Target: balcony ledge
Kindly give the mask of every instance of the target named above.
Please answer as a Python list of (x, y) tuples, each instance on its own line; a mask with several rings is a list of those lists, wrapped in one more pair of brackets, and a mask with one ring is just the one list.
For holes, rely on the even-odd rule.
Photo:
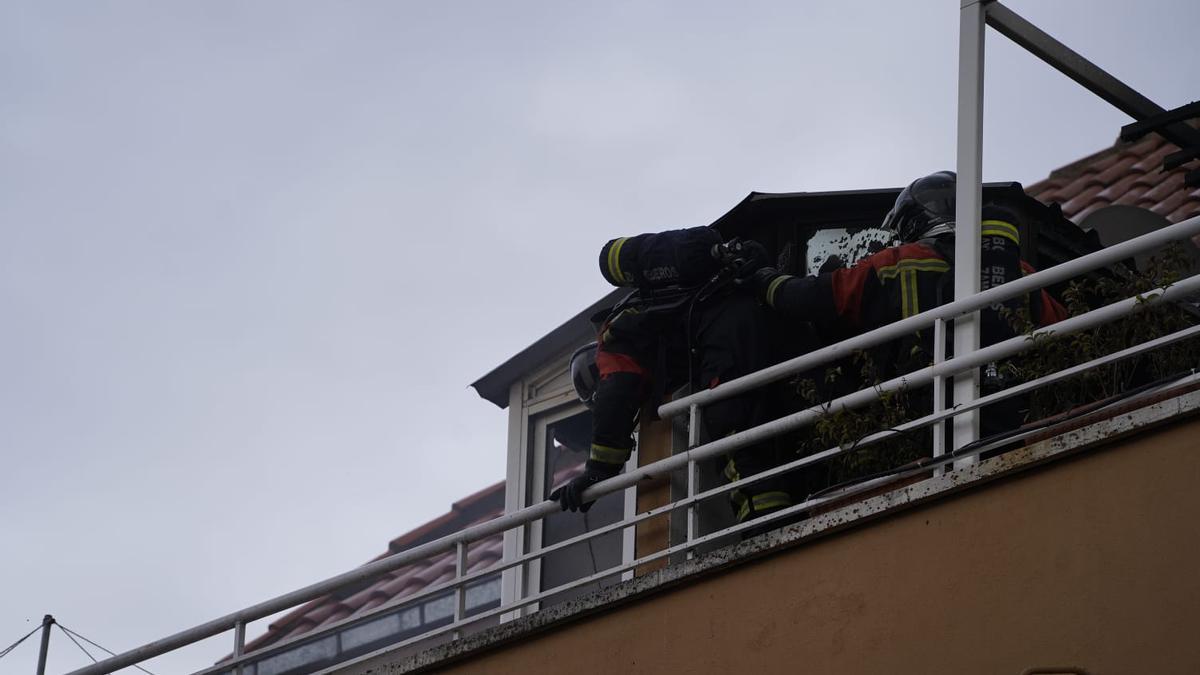
[(1192, 386), (1145, 397), (1108, 412), (1106, 418), (1079, 426), (1080, 420), (1070, 421), (1048, 431), (1050, 437), (990, 459), (873, 496), (759, 536), (603, 589), (583, 598), (551, 607), (533, 614), (410, 656), (389, 655), (387, 648), (325, 671), (342, 675), (399, 675), (447, 665), (508, 643), (531, 638), (538, 633), (632, 602), (787, 548), (802, 545), (829, 534), (864, 525), (909, 508), (940, 500), (1050, 463), (1089, 452), (1100, 451), (1112, 441), (1200, 413), (1200, 392)]

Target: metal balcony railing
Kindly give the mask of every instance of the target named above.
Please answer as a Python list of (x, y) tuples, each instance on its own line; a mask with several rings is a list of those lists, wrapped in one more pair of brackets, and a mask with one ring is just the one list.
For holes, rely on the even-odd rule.
[[(227, 615), (78, 670), (71, 675), (97, 675), (109, 673), (229, 630), (235, 631), (234, 658), (201, 673), (232, 673), (290, 648), (307, 645), (434, 598), (450, 607), (440, 626), (386, 646), (390, 650), (461, 628), (471, 623), (543, 601), (551, 595), (619, 574), (677, 553), (690, 551), (708, 542), (848, 496), (873, 489), (890, 480), (931, 470), (925, 467), (852, 486), (836, 494), (814, 499), (748, 522), (702, 536), (696, 534), (695, 507), (699, 502), (751, 483), (839, 456), (844, 450), (836, 447), (701, 493), (696, 489), (696, 463), (814, 423), (830, 410), (851, 409), (869, 404), (885, 392), (933, 384), (935, 402), (948, 377), (1012, 356), (1035, 346), (1030, 336), (1020, 336), (952, 358), (877, 385), (703, 445), (696, 445), (698, 422), (704, 406), (931, 326), (940, 334), (946, 322), (988, 306), (1199, 234), (1199, 216), (951, 303), (661, 406), (658, 412), (665, 418), (689, 412), (692, 448), (665, 459), (600, 482), (585, 492), (585, 498), (595, 499), (676, 470), (688, 470), (688, 497), (476, 572), (464, 573), (467, 548), (471, 543), (533, 522), (560, 510), (557, 502), (546, 501), (399, 553), (326, 580)], [(687, 541), (583, 578), (524, 597), (512, 603), (468, 607), (467, 593), (502, 570), (523, 566), (556, 551), (679, 509), (688, 509)], [(242, 655), (245, 624), (448, 551), (454, 551), (459, 562), (456, 577), (403, 600), (342, 621), (261, 652)], [(937, 425), (963, 413), (1070, 377), (1086, 370), (1127, 358), (1200, 334), (1200, 326), (1194, 326), (1034, 380), (866, 437), (855, 446), (859, 448), (911, 430)], [(1039, 330), (1039, 334), (1063, 335), (1094, 328), (1130, 314), (1143, 304), (1180, 301), (1200, 291), (1200, 274), (1172, 285), (1102, 307)], [(946, 456), (945, 462), (966, 459), (1021, 438), (1014, 436)]]
[[(960, 0), (959, 134), (955, 301), (660, 407), (663, 419), (689, 412), (689, 449), (597, 484), (584, 494), (590, 500), (678, 470), (688, 471), (688, 495), (683, 499), (536, 551), (513, 557), (485, 570), (466, 571), (469, 544), (536, 521), (560, 510), (557, 502), (545, 501), (188, 629), (80, 669), (70, 675), (107, 674), (227, 631), (233, 631), (233, 659), (202, 672), (272, 675), (263, 662), (294, 651), (340, 653), (346, 646), (371, 644), (372, 631), (391, 621), (404, 629), (406, 613), (417, 610), (425, 628), (385, 647), (391, 651), (433, 636), (462, 630), (472, 623), (541, 602), (552, 595), (622, 573), (774, 519), (785, 518), (828, 502), (877, 488), (881, 483), (970, 458), (1021, 438), (1013, 435), (992, 443), (974, 443), (970, 418), (983, 406), (1045, 386), (1087, 370), (1198, 335), (1200, 327), (1191, 327), (978, 399), (971, 376), (982, 365), (1012, 356), (1036, 345), (1023, 335), (978, 350), (978, 322), (972, 318), (979, 309), (1083, 274), (1200, 233), (1199, 216), (983, 292), (978, 291), (984, 27), (986, 23), (1138, 120), (1162, 113), (1162, 109), (993, 0)], [(932, 414), (863, 439), (855, 447), (876, 443), (904, 431), (955, 423), (955, 451), (944, 448), (943, 433), (935, 433), (929, 466), (853, 485), (834, 495), (813, 499), (752, 521), (698, 537), (696, 507), (702, 501), (753, 482), (836, 457), (844, 451), (834, 447), (765, 472), (703, 492), (698, 490), (697, 463), (811, 424), (828, 411), (867, 406), (884, 392), (932, 384), (934, 405)], [(699, 444), (699, 420), (705, 405), (822, 365), (932, 325), (936, 352), (933, 365), (832, 401), (705, 444)], [(684, 542), (589, 576), (503, 604), (486, 590), (499, 572), (530, 564), (548, 554), (680, 509), (686, 509), (688, 526)], [(247, 624), (451, 550), (458, 560), (455, 577), (416, 594), (249, 655), (243, 653)], [(1058, 335), (1090, 329), (1130, 314), (1141, 304), (1179, 301), (1200, 290), (1199, 274), (1165, 288), (1117, 302), (1038, 331)], [(946, 321), (955, 321), (955, 357), (944, 357)], [(1195, 140), (1198, 132), (1184, 124), (1167, 128), (1171, 139)], [(965, 374), (954, 383), (956, 407), (942, 410), (947, 379)]]

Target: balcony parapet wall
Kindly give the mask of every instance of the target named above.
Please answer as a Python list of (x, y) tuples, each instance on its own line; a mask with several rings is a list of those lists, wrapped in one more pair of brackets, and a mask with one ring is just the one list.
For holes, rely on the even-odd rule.
[[(1192, 479), (1187, 504), (1168, 505), (1181, 515), (1185, 510), (1200, 519), (1200, 494), (1194, 483), (1200, 479), (1200, 461), (1191, 450), (1200, 431), (1200, 391), (1175, 392), (1135, 409), (1115, 409), (1108, 418), (1059, 433), (1003, 455), (834, 509), (790, 526), (615, 585), (578, 600), (557, 605), (509, 623), (414, 655), (390, 655), (385, 650), (334, 670), (340, 675), (396, 674), (448, 668), (460, 672), (539, 672), (547, 667), (546, 654), (560, 650), (597, 649), (596, 672), (623, 672), (622, 667), (607, 662), (600, 656), (606, 652), (644, 652), (647, 645), (605, 643), (596, 627), (632, 618), (630, 611), (642, 616), (668, 610), (660, 598), (676, 603), (679, 596), (713, 583), (750, 583), (730, 581), (745, 569), (774, 565), (804, 565), (803, 551), (836, 533), (851, 535), (834, 538), (852, 559), (855, 533), (886, 538), (892, 522), (900, 532), (904, 518), (915, 517), (914, 509), (924, 516), (955, 508), (957, 502), (972, 501), (975, 507), (994, 512), (1013, 495), (1000, 486), (1039, 483), (1038, 490), (1047, 491), (1046, 477), (1078, 484), (1074, 466), (1115, 454), (1146, 471), (1160, 471), (1163, 466), (1183, 460), (1176, 480)], [(1146, 494), (1138, 496), (1139, 502), (1180, 499), (1165, 483), (1162, 494), (1154, 494), (1157, 479), (1140, 476), (1095, 464), (1087, 479), (1096, 481), (1097, 498), (1095, 518), (1104, 518), (1104, 494), (1125, 484)], [(928, 603), (942, 604), (947, 615), (973, 611), (981, 627), (993, 618), (984, 613), (955, 606), (956, 598), (929, 584), (946, 573), (932, 568), (926, 577), (898, 581), (929, 586)], [(676, 647), (678, 659), (701, 658), (710, 635), (697, 635)], [(965, 581), (949, 579), (944, 583), (994, 583), (995, 575), (1013, 574), (1013, 570), (980, 569), (967, 572)], [(1171, 654), (1175, 667), (1160, 672), (1197, 672), (1186, 668), (1200, 665), (1200, 645), (1186, 645), (1193, 652), (1181, 661)], [(987, 530), (995, 523), (981, 518), (975, 536), (994, 537), (1016, 535)], [(677, 642), (649, 632), (638, 639), (657, 648)], [(1004, 651), (1005, 631), (989, 629), (989, 639)], [(1200, 550), (1190, 568), (1177, 570), (1180, 579), (1194, 577), (1194, 564), (1200, 564)], [(690, 620), (675, 608), (659, 621)], [(736, 649), (737, 637), (727, 635), (717, 641), (731, 643), (714, 649)], [(1200, 618), (1192, 614), (1184, 630), (1200, 631)], [(818, 576), (797, 566), (791, 576), (798, 578)], [(897, 556), (907, 555), (904, 541), (893, 542)], [(830, 651), (828, 666), (845, 668)], [(529, 661), (530, 649), (543, 651), (537, 662)], [(1191, 593), (1178, 582), (1157, 580), (1178, 586), (1173, 592)], [(1150, 568), (1156, 551), (1142, 551)], [(704, 661), (683, 668), (694, 670), (712, 662)], [(746, 607), (729, 610), (750, 615), (752, 610)], [(1025, 643), (1030, 641), (1014, 633), (1010, 639)], [(789, 652), (791, 645), (777, 644), (774, 648)], [(1037, 667), (1039, 662), (1024, 663), (1020, 668)], [(572, 673), (591, 672), (571, 665)], [(969, 548), (976, 545), (968, 540), (958, 544)], [(1189, 553), (1198, 548), (1194, 543), (1186, 546)], [(962, 531), (947, 536), (964, 538)], [(806, 626), (796, 625), (795, 630), (803, 632)], [(1045, 473), (1038, 481), (1025, 481)], [(1138, 578), (1137, 584), (1154, 583)], [(645, 618), (628, 624), (644, 624)], [(616, 632), (629, 637), (630, 630)], [(976, 672), (999, 672), (985, 668)], [(912, 672), (933, 672), (916, 668)], [(1081, 513), (1077, 504), (1072, 513)], [(891, 672), (909, 672), (903, 668)]]

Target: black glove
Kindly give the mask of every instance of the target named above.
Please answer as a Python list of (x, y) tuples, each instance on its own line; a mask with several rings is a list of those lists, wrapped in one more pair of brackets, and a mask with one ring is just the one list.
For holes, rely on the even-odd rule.
[(755, 293), (765, 299), (766, 291), (771, 282), (780, 275), (776, 268), (765, 266), (761, 266), (739, 283), (747, 284)]
[(588, 488), (597, 483), (617, 475), (621, 466), (609, 465), (588, 460), (583, 473), (555, 490), (549, 495), (549, 499), (559, 501), (563, 510), (586, 512), (590, 509), (594, 502), (582, 503), (582, 493)]
[(739, 264), (734, 270), (734, 283), (739, 285), (749, 282), (757, 271), (768, 266), (768, 255), (764, 246), (753, 240), (743, 240), (737, 244), (737, 255)]

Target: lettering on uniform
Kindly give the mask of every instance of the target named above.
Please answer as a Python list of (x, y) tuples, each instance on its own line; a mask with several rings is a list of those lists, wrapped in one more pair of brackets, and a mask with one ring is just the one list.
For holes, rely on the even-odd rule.
[(988, 236), (982, 237), (981, 244), (982, 251), (1003, 251), (1007, 246), (1006, 241), (1003, 237), (997, 236)]
[[(1004, 266), (993, 266), (986, 268), (981, 268), (981, 292), (1004, 284), (1008, 281), (1007, 280), (1006, 270)], [(995, 303), (989, 307), (997, 312), (1001, 308), (1002, 303)]]
[(660, 281), (672, 279), (679, 277), (678, 272), (674, 266), (663, 266), (648, 269), (644, 271), (643, 276), (648, 281)]

